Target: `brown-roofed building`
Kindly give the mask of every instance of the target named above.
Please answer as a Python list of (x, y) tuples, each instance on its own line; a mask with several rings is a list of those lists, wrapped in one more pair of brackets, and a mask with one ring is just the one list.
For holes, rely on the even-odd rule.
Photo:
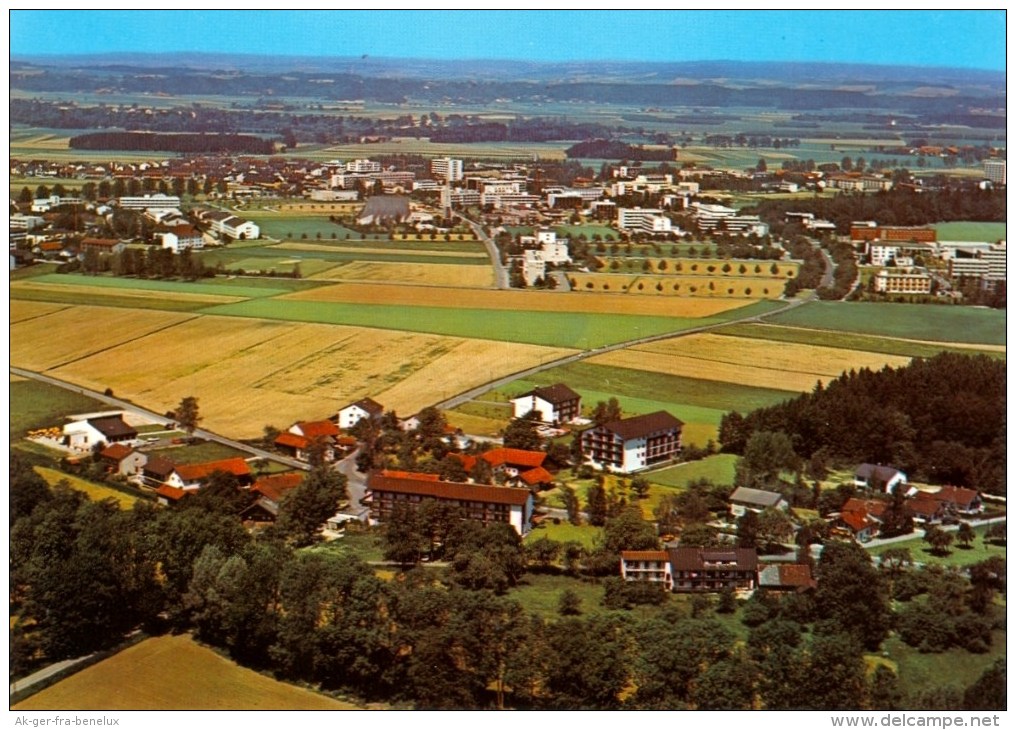
[(844, 511), (832, 521), (833, 530), (848, 534), (855, 540), (862, 543), (870, 541), (878, 532), (880, 523), (872, 518), (864, 509), (859, 510)]
[(110, 470), (127, 477), (134, 476), (141, 473), (148, 459), (146, 454), (121, 443), (116, 443), (104, 449), (100, 454), (101, 460), (108, 465)]
[(899, 484), (905, 489), (907, 482), (907, 474), (893, 467), (866, 463), (861, 465), (855, 470), (854, 481), (854, 487), (884, 491), (891, 494)]
[(480, 522), (485, 525), (497, 522), (510, 524), (521, 536), (530, 532), (533, 509), (533, 498), (528, 490), (453, 482), (436, 481), (428, 477), (423, 479), (418, 475), (403, 477), (390, 476), (384, 473), (370, 475), (367, 485), (370, 504), (370, 519), (372, 523), (383, 522), (390, 518), (396, 506), (400, 504), (415, 508), (427, 500), (433, 500), (459, 507), (463, 518)]
[(754, 589), (757, 584), (757, 555), (755, 549), (739, 548), (709, 548), (679, 547), (666, 550), (621, 551), (621, 574), (625, 581), (639, 581), (662, 582), (670, 590), (677, 592), (718, 592), (728, 588), (741, 591)]
[(137, 439), (138, 431), (124, 421), (120, 413), (112, 415), (88, 417), (68, 424), (63, 428), (63, 441), (69, 448), (79, 450), (89, 450), (98, 443), (111, 444), (122, 442), (128, 442)]
[(906, 508), (912, 516), (914, 520), (926, 524), (935, 524), (941, 521), (947, 512), (946, 505), (935, 498), (935, 496), (926, 493), (920, 492), (905, 502)]
[(285, 496), (303, 482), (304, 476), (303, 472), (287, 472), (258, 478), (250, 490), (252, 496), (256, 498), (254, 503), (241, 512), (241, 519), (248, 522), (261, 523), (273, 523), (278, 516), (280, 506)]
[(782, 495), (776, 492), (743, 487), (739, 487), (730, 495), (731, 513), (737, 518), (742, 517), (748, 510), (759, 514), (767, 508), (772, 507), (783, 510), (787, 510), (789, 505)]
[(356, 402), (348, 405), (339, 411), (334, 420), (340, 428), (345, 429), (351, 428), (363, 418), (378, 419), (383, 415), (384, 410), (383, 406), (370, 398), (364, 398)]
[(770, 564), (759, 570), (758, 584), (761, 589), (773, 591), (788, 591), (801, 592), (813, 589), (817, 586), (817, 582), (813, 576), (810, 565), (789, 563), (790, 564)]
[(564, 383), (558, 383), (553, 385), (536, 388), (512, 399), (514, 418), (520, 418), (531, 412), (537, 413), (542, 422), (554, 425), (569, 422), (579, 417), (581, 410), (581, 396)]
[(684, 423), (664, 410), (653, 413), (610, 422), (590, 429), (582, 433), (581, 441), (583, 454), (595, 464), (625, 473), (630, 473), (654, 464), (675, 458), (681, 447), (681, 430)]
[(673, 577), (673, 591), (678, 592), (717, 592), (728, 588), (735, 590), (750, 590), (756, 588), (757, 578), (757, 554), (755, 549), (741, 548), (711, 548), (680, 547), (668, 549)]
[(983, 512), (984, 505), (977, 491), (965, 488), (950, 486), (945, 486), (932, 496), (943, 505), (948, 513), (965, 516), (973, 516)]
[(116, 239), (84, 238), (81, 242), (81, 248), (82, 252), (91, 250), (97, 253), (113, 254), (122, 252), (126, 248), (126, 244)]
[(176, 467), (175, 463), (168, 459), (157, 456), (149, 456), (143, 468), (142, 472), (143, 484), (147, 486), (156, 487), (166, 482)]
[(196, 464), (179, 465), (175, 467), (167, 479), (166, 484), (171, 487), (190, 490), (199, 488), (216, 472), (221, 472), (235, 476), (240, 486), (250, 486), (253, 481), (253, 476), (246, 461), (240, 457), (226, 459)]

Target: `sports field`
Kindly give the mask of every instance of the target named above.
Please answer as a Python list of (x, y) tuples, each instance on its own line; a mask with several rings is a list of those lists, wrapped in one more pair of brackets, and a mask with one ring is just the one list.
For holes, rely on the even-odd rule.
[(111, 711), (150, 710), (354, 710), (355, 706), (306, 689), (280, 682), (238, 665), (196, 642), (188, 635), (167, 635), (149, 639), (130, 647), (43, 690), (12, 707), (14, 711), (55, 710), (73, 711), (102, 710)]
[(955, 222), (938, 223), (931, 225), (937, 232), (938, 240), (955, 241), (994, 242), (1006, 238), (1006, 223), (1002, 222), (954, 221)]

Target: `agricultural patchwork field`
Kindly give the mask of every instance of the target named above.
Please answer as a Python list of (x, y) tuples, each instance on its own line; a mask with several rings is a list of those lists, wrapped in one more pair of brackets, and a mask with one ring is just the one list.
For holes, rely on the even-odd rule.
[(837, 348), (788, 343), (775, 343), (757, 339), (734, 337), (703, 333), (662, 341), (604, 354), (591, 359), (589, 363), (630, 368), (700, 379), (737, 383), (748, 386), (783, 390), (810, 391), (818, 381), (825, 383), (837, 377), (846, 370), (863, 368), (878, 369), (884, 366), (900, 367), (909, 363), (910, 358)]
[(448, 287), (489, 288), (494, 284), (493, 272), (487, 267), (450, 264), (414, 264), (375, 262), (354, 262), (316, 273), (312, 278), (316, 280), (333, 280), (395, 282), (418, 285)]
[(238, 665), (196, 642), (188, 635), (168, 635), (145, 640), (67, 678), (13, 706), (16, 711), (53, 710), (85, 711), (174, 710), (351, 710), (356, 706), (302, 688), (280, 682)]

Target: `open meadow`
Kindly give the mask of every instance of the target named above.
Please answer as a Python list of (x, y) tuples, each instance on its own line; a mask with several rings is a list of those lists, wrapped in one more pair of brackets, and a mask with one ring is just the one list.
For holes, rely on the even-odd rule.
[(303, 688), (281, 682), (239, 666), (184, 634), (161, 636), (145, 640), (66, 678), (13, 706), (14, 711), (53, 710), (78, 711), (183, 710), (355, 710), (355, 706)]

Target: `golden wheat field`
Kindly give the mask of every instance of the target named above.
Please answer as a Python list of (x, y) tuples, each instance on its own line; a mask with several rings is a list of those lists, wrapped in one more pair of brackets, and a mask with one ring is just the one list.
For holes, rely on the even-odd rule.
[(349, 402), (370, 395), (401, 414), (409, 414), (443, 397), (570, 352), (566, 349), (334, 325), (298, 323), (79, 306), (13, 325), (11, 363), (101, 391), (108, 387), (121, 396), (161, 412), (174, 408), (185, 395), (198, 397), (205, 427), (239, 438), (258, 437), (266, 424), (283, 427), (299, 419), (327, 417)]
[(605, 354), (591, 359), (591, 363), (624, 367), (708, 380), (737, 383), (742, 385), (787, 390), (810, 391), (819, 380), (825, 383), (849, 369), (865, 367), (879, 369), (886, 365), (897, 367), (908, 364), (911, 358), (906, 357), (828, 347), (796, 344), (708, 334), (696, 334)]
[[(123, 288), (97, 287), (93, 286), (61, 283), (56, 284), (28, 280), (11, 282), (11, 294), (21, 291), (45, 294), (54, 293), (69, 295), (104, 297), (114, 296), (121, 298), (143, 300), (165, 300), (169, 297), (165, 291)], [(198, 303), (211, 305), (232, 303), (244, 300), (244, 297), (212, 294), (202, 294), (183, 292), (173, 292), (171, 298), (176, 301)]]
[[(773, 262), (764, 261), (732, 260), (708, 258), (681, 258), (649, 257), (645, 259), (632, 259), (621, 257), (606, 256), (600, 259), (608, 269), (615, 261), (620, 268), (619, 273), (638, 274), (642, 269), (644, 261), (648, 261), (652, 273), (671, 275), (722, 277), (748, 277), (778, 279), (789, 279), (796, 275), (801, 265), (794, 262), (780, 262), (776, 264), (776, 273), (772, 272)], [(636, 265), (636, 270), (628, 269), (629, 264)], [(724, 271), (725, 265), (730, 270)]]
[(754, 300), (730, 298), (712, 301), (706, 300), (592, 293), (579, 296), (562, 292), (486, 290), (459, 288), (443, 288), (439, 289), (398, 285), (342, 283), (281, 296), (277, 298), (302, 301), (339, 302), (409, 306), (437, 306), (459, 308), (610, 314), (632, 314), (696, 318), (707, 317), (750, 304)]
[(323, 271), (309, 278), (313, 279), (338, 280), (359, 280), (413, 284), (420, 285), (450, 287), (484, 288), (493, 286), (493, 273), (489, 267), (457, 264), (446, 264), (370, 262), (354, 262)]
[(292, 685), (280, 682), (240, 666), (197, 643), (188, 635), (168, 635), (145, 640), (67, 678), (13, 706), (12, 710), (101, 710), (114, 711), (137, 710), (356, 710), (356, 706)]
[[(191, 319), (193, 315), (151, 310), (138, 310), (77, 305), (73, 307), (57, 309), (31, 319), (24, 319), (10, 324), (10, 364), (32, 370), (42, 372), (120, 345), (140, 342), (149, 334)], [(36, 303), (18, 303), (18, 311), (24, 313), (32, 309), (23, 305)], [(40, 304), (36, 311), (42, 311), (51, 305)], [(143, 367), (144, 362), (138, 362), (137, 367)]]
[(9, 300), (9, 320), (11, 324), (54, 313), (64, 309), (67, 309), (69, 305), (41, 302), (26, 300), (12, 300)]

